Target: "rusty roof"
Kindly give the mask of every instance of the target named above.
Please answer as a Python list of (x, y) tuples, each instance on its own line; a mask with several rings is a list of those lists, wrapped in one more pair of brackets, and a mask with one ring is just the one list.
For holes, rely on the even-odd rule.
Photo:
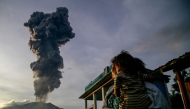
[(171, 70), (182, 70), (187, 68), (190, 67), (190, 51), (188, 52), (187, 52), (183, 55), (177, 58), (175, 58), (172, 60), (168, 62), (164, 65), (161, 66), (154, 70), (152, 70), (154, 71), (150, 73), (161, 73)]

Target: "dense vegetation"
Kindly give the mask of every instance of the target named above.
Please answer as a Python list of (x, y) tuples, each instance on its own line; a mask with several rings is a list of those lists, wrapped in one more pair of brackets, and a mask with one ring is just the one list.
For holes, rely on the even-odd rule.
[[(176, 77), (173, 79), (174, 83), (173, 85), (172, 83), (172, 89), (170, 95), (169, 93), (170, 96), (173, 109), (184, 109), (183, 103), (180, 92)], [(190, 82), (190, 69), (189, 71), (183, 70), (181, 73), (181, 74), (183, 78), (182, 79), (186, 82)]]

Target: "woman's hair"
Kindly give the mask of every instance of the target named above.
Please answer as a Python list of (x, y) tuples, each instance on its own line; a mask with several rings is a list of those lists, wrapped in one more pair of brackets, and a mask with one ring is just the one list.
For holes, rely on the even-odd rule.
[(132, 74), (137, 74), (138, 71), (144, 72), (146, 71), (145, 69), (145, 65), (143, 61), (138, 58), (135, 58), (129, 54), (129, 52), (122, 50), (121, 53), (113, 58), (112, 58), (111, 62), (112, 64), (112, 71), (115, 71), (115, 66), (118, 66), (120, 69), (121, 70), (125, 72), (129, 72), (127, 73), (134, 75)]
[(136, 58), (134, 58), (137, 64), (137, 69), (143, 73), (146, 73), (145, 63), (140, 59), (135, 57)]

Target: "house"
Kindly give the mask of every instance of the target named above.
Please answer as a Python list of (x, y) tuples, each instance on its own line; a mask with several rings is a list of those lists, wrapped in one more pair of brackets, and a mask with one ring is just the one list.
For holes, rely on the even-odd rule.
[[(101, 74), (87, 85), (85, 88), (85, 92), (78, 98), (80, 99), (84, 99), (85, 103), (85, 109), (97, 109), (97, 100), (104, 101), (105, 99), (105, 94), (108, 89), (112, 84), (113, 86), (113, 79), (111, 76), (111, 66), (107, 66)], [(190, 109), (190, 98), (189, 93), (186, 86), (185, 85), (180, 73), (183, 70), (190, 67), (190, 52), (188, 52), (183, 55), (170, 61), (154, 70), (148, 70), (147, 68), (147, 72), (151, 74), (156, 73), (163, 73), (172, 70), (176, 75), (178, 83), (182, 97), (183, 102), (185, 109)], [(171, 106), (166, 84), (164, 82), (158, 81), (154, 81), (154, 83), (159, 90), (160, 88), (160, 90), (164, 96), (165, 96)], [(87, 101), (89, 100), (93, 100), (93, 104), (89, 107), (87, 107)]]

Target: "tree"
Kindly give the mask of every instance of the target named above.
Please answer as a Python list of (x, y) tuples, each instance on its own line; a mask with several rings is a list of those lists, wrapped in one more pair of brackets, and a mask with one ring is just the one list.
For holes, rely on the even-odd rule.
[[(173, 109), (184, 109), (184, 107), (180, 92), (176, 77), (175, 75), (175, 78), (172, 80), (174, 80), (174, 84), (172, 84), (172, 89), (170, 94), (169, 92), (169, 94), (171, 101)], [(184, 69), (181, 73), (181, 74), (183, 78), (183, 80), (187, 82), (187, 81), (190, 82), (190, 69), (188, 72), (185, 70)]]

